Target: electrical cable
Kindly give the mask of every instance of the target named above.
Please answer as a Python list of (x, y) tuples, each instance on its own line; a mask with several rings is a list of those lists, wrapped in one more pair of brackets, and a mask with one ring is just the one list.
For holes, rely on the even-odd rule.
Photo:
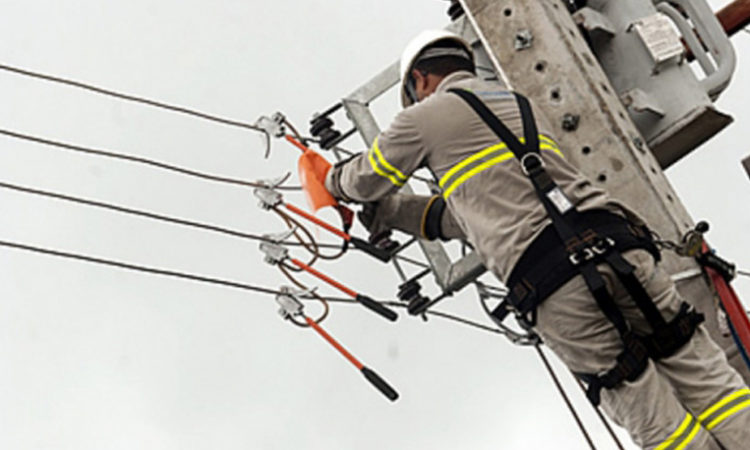
[(749, 277), (750, 277), (750, 271), (738, 270), (737, 269), (737, 274), (742, 276)]
[(545, 367), (572, 415), (589, 446), (593, 450), (597, 450), (592, 440), (578, 414), (564, 390), (555, 372), (541, 348), (541, 344), (535, 344), (535, 348)]
[(70, 86), (86, 90), (100, 94), (159, 108), (231, 126), (243, 128), (262, 133), (267, 134), (266, 130), (259, 126), (244, 122), (225, 118), (205, 113), (189, 108), (183, 107), (111, 90), (85, 83), (69, 79), (33, 71), (3, 64), (0, 64), (0, 70), (3, 70), (21, 75)]
[[(620, 440), (615, 433), (609, 422), (602, 413), (599, 407), (589, 402), (603, 425), (616, 445), (619, 450), (625, 450), (625, 449)], [(574, 378), (584, 394), (586, 394), (586, 388), (579, 378), (571, 371), (572, 376)]]
[[(253, 182), (210, 174), (142, 157), (124, 154), (108, 150), (91, 148), (62, 142), (4, 129), (0, 129), (0, 134), (10, 137), (81, 153), (89, 154), (127, 161), (145, 165), (202, 179), (212, 181), (252, 188), (265, 187), (262, 183)], [(276, 189), (283, 190), (301, 190), (301, 187), (295, 186), (280, 186)]]
[[(0, 189), (6, 189), (39, 196), (61, 200), (104, 209), (164, 222), (201, 229), (239, 238), (264, 242), (272, 242), (269, 238), (259, 235), (223, 227), (155, 213), (103, 202), (68, 195), (59, 193), (21, 186), (0, 181)], [(395, 257), (416, 266), (426, 268), (428, 265), (404, 256), (396, 255)], [(339, 244), (319, 243), (315, 242), (318, 248), (335, 249), (341, 249)], [(280, 243), (289, 246), (303, 246), (300, 242), (285, 241)]]
[[(229, 280), (182, 272), (151, 267), (107, 259), (35, 246), (15, 242), (0, 240), (0, 247), (4, 247), (19, 250), (102, 265), (149, 274), (165, 276), (188, 280), (192, 281), (273, 295), (286, 294), (281, 291), (260, 286)], [(427, 314), (453, 321), (481, 330), (499, 334), (499, 330), (494, 330), (484, 325), (446, 313), (435, 311), (427, 311)], [(355, 300), (347, 298), (331, 297), (321, 297), (328, 302), (353, 305), (360, 305)], [(398, 302), (380, 302), (391, 307), (405, 308), (408, 306)], [(313, 297), (302, 297), (306, 300), (317, 300)]]

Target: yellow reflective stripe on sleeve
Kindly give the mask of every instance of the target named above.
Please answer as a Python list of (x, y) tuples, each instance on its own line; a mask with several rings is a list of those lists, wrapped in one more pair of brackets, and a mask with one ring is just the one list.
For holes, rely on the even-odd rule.
[(712, 429), (724, 421), (724, 420), (740, 411), (750, 407), (750, 389), (743, 388), (725, 397), (710, 407), (699, 416), (699, 422), (708, 430)]
[(407, 179), (405, 175), (388, 162), (384, 157), (378, 146), (378, 139), (376, 138), (371, 149), (368, 153), (368, 157), (371, 167), (377, 174), (390, 180), (395, 185), (400, 187), (404, 185)]
[(678, 428), (663, 442), (654, 449), (657, 450), (680, 450), (685, 448), (694, 438), (701, 428), (699, 422), (695, 420), (693, 416), (688, 413)]

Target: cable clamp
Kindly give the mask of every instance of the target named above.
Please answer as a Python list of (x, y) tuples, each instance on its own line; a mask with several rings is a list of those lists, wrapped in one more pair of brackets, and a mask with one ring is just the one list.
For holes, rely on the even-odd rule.
[(266, 116), (262, 116), (255, 122), (254, 126), (261, 130), (263, 132), (265, 143), (265, 150), (264, 157), (269, 158), (271, 147), (271, 137), (280, 138), (286, 135), (286, 130), (284, 124), (286, 120), (284, 115), (279, 112), (275, 112), (270, 118)]
[(294, 317), (302, 316), (304, 307), (302, 303), (298, 298), (306, 293), (310, 293), (313, 291), (299, 291), (287, 286), (280, 287), (280, 293), (276, 295), (276, 301), (280, 306), (279, 313), (285, 320)]
[(282, 194), (275, 190), (271, 188), (265, 187), (259, 187), (254, 189), (254, 194), (259, 200), (259, 206), (264, 209), (269, 210), (279, 205), (283, 202), (283, 198)]
[(287, 248), (278, 242), (285, 240), (293, 234), (295, 230), (291, 230), (280, 235), (265, 235), (262, 237), (268, 241), (264, 242), (261, 242), (259, 246), (260, 250), (265, 254), (264, 261), (269, 264), (274, 265), (279, 264), (288, 258), (289, 252)]

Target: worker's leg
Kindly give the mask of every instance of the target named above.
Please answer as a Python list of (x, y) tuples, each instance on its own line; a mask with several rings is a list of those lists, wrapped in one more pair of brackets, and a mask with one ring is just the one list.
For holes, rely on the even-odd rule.
[[(711, 437), (686, 410), (675, 396), (667, 380), (657, 372), (653, 363), (649, 362), (649, 367), (636, 381), (624, 383), (616, 389), (602, 391), (602, 405), (606, 413), (613, 421), (626, 429), (637, 444), (645, 448), (677, 448), (681, 444), (687, 444), (683, 448), (709, 449), (720, 448)], [(599, 373), (612, 367), (622, 349), (622, 343), (616, 331), (597, 306), (581, 277), (575, 277), (546, 300), (537, 310), (537, 324), (535, 328), (549, 348), (553, 350), (573, 372)]]
[[(703, 327), (699, 327), (693, 338), (672, 356), (656, 362), (656, 368), (671, 385), (682, 404), (696, 416), (704, 427), (727, 449), (744, 448), (750, 447), (750, 393), (739, 374), (729, 365), (723, 352), (711, 339)], [(680, 306), (681, 300), (673, 284), (666, 273), (654, 265), (653, 259), (649, 256), (639, 252), (629, 252), (625, 256), (641, 272), (647, 275), (642, 281), (652, 299), (669, 321)], [(633, 307), (625, 304), (622, 310), (637, 331), (648, 332), (644, 319)]]

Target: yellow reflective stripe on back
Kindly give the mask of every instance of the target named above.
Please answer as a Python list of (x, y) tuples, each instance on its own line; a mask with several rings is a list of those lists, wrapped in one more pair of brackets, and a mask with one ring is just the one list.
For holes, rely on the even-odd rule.
[(691, 414), (687, 413), (685, 418), (677, 429), (663, 442), (654, 449), (657, 450), (680, 450), (685, 448), (693, 439), (700, 430), (700, 424), (695, 420)]
[[(512, 151), (507, 151), (486, 161), (467, 171), (455, 179), (453, 177), (472, 164), (504, 148), (508, 148), (503, 144), (498, 144), (473, 155), (452, 168), (448, 173), (442, 177), (439, 184), (444, 190), (442, 195), (446, 199), (462, 184), (470, 178), (492, 166), (514, 158), (515, 156)], [(551, 151), (564, 158), (562, 152), (555, 146), (544, 143), (540, 145), (540, 150), (547, 151)]]
[(390, 180), (395, 185), (399, 187), (403, 186), (407, 178), (401, 172), (386, 161), (381, 152), (378, 146), (378, 139), (376, 138), (371, 149), (368, 153), (368, 158), (371, 166), (375, 173)]
[[(476, 161), (494, 152), (507, 148), (507, 144), (502, 142), (482, 150), (466, 158), (455, 165), (440, 178), (439, 185), (441, 188), (445, 188), (445, 184), (457, 173)], [(561, 157), (564, 157), (557, 145), (553, 140), (543, 135), (539, 135), (540, 143), (540, 150), (550, 150), (552, 151)], [(525, 138), (519, 138), (520, 143), (525, 143)]]
[(468, 157), (452, 167), (441, 179), (439, 183), (440, 187), (444, 187), (444, 184), (454, 175), (462, 169), (477, 160), (493, 152), (501, 150), (508, 147), (505, 143), (500, 143), (487, 148), (483, 150)]
[(491, 166), (513, 158), (515, 157), (512, 152), (508, 151), (468, 171), (451, 184), (443, 193), (443, 197), (446, 199), (450, 196), (453, 191), (464, 182), (475, 175)]

